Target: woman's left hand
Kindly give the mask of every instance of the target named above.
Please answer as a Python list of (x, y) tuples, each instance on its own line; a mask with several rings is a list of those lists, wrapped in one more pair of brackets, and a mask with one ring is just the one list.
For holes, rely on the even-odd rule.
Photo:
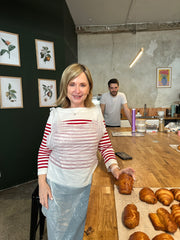
[(122, 173), (126, 173), (132, 176), (135, 181), (135, 170), (133, 168), (129, 167), (127, 168), (122, 169), (116, 168), (115, 167), (112, 171), (113, 176), (117, 179), (119, 178), (119, 177)]

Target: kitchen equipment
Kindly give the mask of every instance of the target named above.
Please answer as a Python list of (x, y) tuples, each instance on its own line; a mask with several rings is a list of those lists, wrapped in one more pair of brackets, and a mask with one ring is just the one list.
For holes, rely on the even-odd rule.
[(159, 120), (159, 131), (162, 132), (164, 131), (164, 120), (165, 119), (161, 118)]
[(158, 111), (158, 116), (160, 117), (164, 117), (164, 111)]

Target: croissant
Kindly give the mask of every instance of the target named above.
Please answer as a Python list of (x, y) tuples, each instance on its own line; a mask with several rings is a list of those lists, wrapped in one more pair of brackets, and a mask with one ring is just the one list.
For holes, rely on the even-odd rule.
[(147, 187), (145, 187), (141, 189), (139, 193), (140, 200), (150, 204), (154, 204), (157, 203), (157, 199), (154, 192), (149, 188)]
[(123, 173), (119, 176), (118, 185), (119, 189), (119, 193), (124, 194), (131, 194), (133, 187), (133, 185), (134, 181), (132, 176), (125, 173)]
[(175, 200), (180, 201), (180, 189), (176, 188), (169, 190), (173, 193), (174, 197)]
[(180, 228), (180, 205), (178, 204), (173, 204), (171, 207), (171, 213), (175, 221), (179, 228)]
[(162, 233), (158, 235), (155, 236), (155, 238), (154, 236), (152, 240), (174, 240), (174, 238), (170, 235), (166, 233)]
[(159, 202), (161, 202), (163, 205), (168, 206), (172, 203), (174, 199), (174, 195), (173, 194), (170, 190), (163, 188), (159, 189), (155, 192), (155, 194)]
[(143, 232), (137, 231), (138, 232), (133, 232), (135, 233), (131, 234), (128, 240), (149, 240), (151, 239), (147, 236), (148, 235)]
[(128, 204), (124, 209), (122, 217), (122, 220), (124, 224), (127, 228), (132, 229), (139, 225), (139, 218), (140, 218), (138, 210), (137, 212), (137, 207), (133, 204)]
[(157, 214), (160, 220), (165, 227), (165, 231), (171, 233), (173, 233), (177, 231), (177, 225), (172, 216), (167, 210), (163, 208), (159, 208), (158, 210), (157, 208)]
[(163, 208), (159, 208), (158, 210), (157, 208), (157, 213), (149, 213), (149, 216), (151, 221), (153, 225), (155, 230), (160, 230), (165, 231), (171, 233), (172, 233), (176, 232), (177, 228), (177, 225), (173, 217), (167, 210)]
[(155, 213), (149, 213), (149, 217), (155, 230), (158, 230), (165, 231), (165, 226), (164, 225), (160, 220), (157, 214)]

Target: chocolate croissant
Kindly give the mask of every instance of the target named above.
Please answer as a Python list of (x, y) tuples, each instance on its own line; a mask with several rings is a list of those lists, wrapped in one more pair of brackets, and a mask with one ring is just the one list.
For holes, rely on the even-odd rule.
[(143, 232), (139, 231), (136, 231), (138, 232), (133, 232), (135, 233), (131, 234), (128, 240), (149, 240), (151, 239), (147, 236), (148, 235)]
[(157, 213), (149, 213), (149, 216), (153, 225), (155, 230), (160, 230), (165, 231), (171, 233), (173, 233), (177, 231), (177, 225), (173, 217), (167, 210), (163, 208), (159, 208), (158, 210), (157, 208)]
[(133, 204), (128, 204), (124, 209), (122, 217), (122, 220), (124, 224), (127, 228), (132, 229), (139, 225), (139, 220), (140, 216), (138, 210), (137, 212), (137, 207)]
[(173, 193), (174, 196), (174, 199), (180, 202), (180, 189), (176, 188), (172, 189), (169, 190)]
[(178, 204), (173, 204), (171, 207), (171, 213), (175, 221), (179, 228), (180, 228), (180, 205)]
[(174, 238), (170, 235), (166, 233), (162, 233), (158, 235), (155, 236), (155, 238), (154, 236), (152, 240), (174, 240)]
[(140, 200), (150, 204), (154, 204), (157, 203), (157, 199), (154, 192), (150, 188), (146, 187), (145, 187), (141, 189), (139, 193), (139, 196)]
[(132, 176), (125, 173), (122, 173), (119, 177), (118, 181), (119, 193), (124, 194), (131, 194), (133, 187), (133, 185), (134, 181)]
[(162, 188), (158, 189), (155, 193), (155, 194), (159, 202), (161, 202), (163, 205), (168, 206), (173, 202), (174, 198), (174, 197), (173, 193), (169, 190), (164, 188)]

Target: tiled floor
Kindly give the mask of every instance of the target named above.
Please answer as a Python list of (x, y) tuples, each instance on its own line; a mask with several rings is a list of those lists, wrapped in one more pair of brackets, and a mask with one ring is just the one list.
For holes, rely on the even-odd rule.
[[(31, 211), (31, 197), (32, 193), (37, 185), (37, 180), (30, 182), (5, 190), (0, 191), (0, 240), (29, 240), (30, 225)], [(46, 234), (46, 230), (45, 228), (44, 240), (46, 240), (47, 239)], [(38, 233), (37, 231), (37, 235), (36, 239), (39, 239)]]

